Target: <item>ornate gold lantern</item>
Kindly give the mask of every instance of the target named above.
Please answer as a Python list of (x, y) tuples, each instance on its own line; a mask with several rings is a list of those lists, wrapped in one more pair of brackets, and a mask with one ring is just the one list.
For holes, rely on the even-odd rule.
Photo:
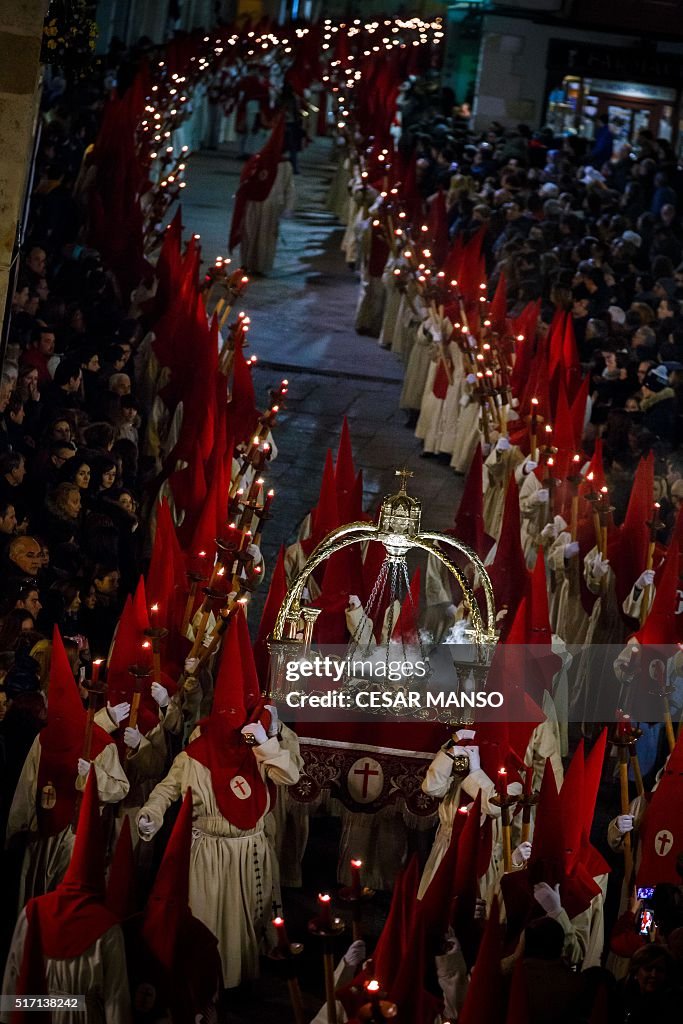
[[(391, 580), (393, 602), (395, 581), (408, 579), (406, 557), (410, 549), (419, 549), (434, 557), (456, 580), (461, 590), (469, 624), (462, 634), (468, 651), (462, 660), (462, 667), (470, 675), (480, 680), (486, 676), (497, 640), (494, 597), (490, 579), (480, 558), (473, 550), (453, 536), (421, 529), (421, 501), (407, 493), (406, 482), (412, 473), (402, 470), (395, 473), (401, 480), (398, 492), (384, 498), (377, 523), (355, 522), (338, 527), (319, 543), (291, 584), (280, 608), (269, 644), (271, 659), (269, 694), (274, 700), (285, 700), (288, 692), (283, 669), (288, 661), (310, 657), (315, 622), (321, 610), (304, 603), (306, 585), (315, 569), (337, 552), (352, 544), (382, 543), (387, 553), (368, 605), (379, 588)], [(469, 577), (447, 552), (449, 548), (463, 555), (473, 567), (483, 590), (486, 612), (483, 620)], [(452, 721), (454, 716), (450, 714), (424, 716)]]

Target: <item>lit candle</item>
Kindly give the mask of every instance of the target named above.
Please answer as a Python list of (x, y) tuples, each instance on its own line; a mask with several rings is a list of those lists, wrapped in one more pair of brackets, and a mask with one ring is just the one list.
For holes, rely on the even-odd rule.
[(104, 663), (104, 659), (99, 658), (92, 661), (92, 667), (91, 680), (92, 684), (97, 684), (99, 680), (100, 673), (101, 667)]
[(272, 505), (275, 494), (274, 489), (270, 489), (267, 493), (265, 499), (262, 512), (264, 515), (269, 512)]
[(375, 979), (371, 979), (365, 983), (365, 989), (368, 997), (373, 1008), (378, 1008), (380, 1000), (380, 985), (379, 981)]
[(152, 628), (156, 628), (158, 621), (159, 604), (155, 602), (150, 608), (150, 624)]
[(503, 801), (507, 798), (507, 770), (502, 766), (498, 771), (497, 776), (497, 791), (500, 799)]
[(332, 925), (331, 910), (331, 896), (328, 894), (318, 894), (319, 923), (322, 929), (331, 929)]
[(351, 894), (354, 899), (360, 899), (362, 894), (361, 874), (362, 860), (358, 859), (351, 859), (350, 863), (351, 869)]
[(290, 956), (290, 944), (286, 929), (284, 917), (276, 916), (272, 922), (276, 930), (277, 938), (277, 950), (286, 956)]
[(147, 640), (142, 643), (142, 663), (141, 661), (143, 667), (151, 667), (152, 651), (152, 644)]

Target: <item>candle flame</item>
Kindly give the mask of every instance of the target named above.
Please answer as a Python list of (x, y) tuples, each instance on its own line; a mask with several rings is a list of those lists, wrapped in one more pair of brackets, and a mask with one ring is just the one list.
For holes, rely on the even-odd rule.
[(225, 573), (225, 569), (222, 565), (221, 567), (217, 572), (217, 576), (221, 576), (222, 577)]
[(375, 978), (367, 982), (367, 991), (375, 993), (380, 990), (380, 983)]
[(284, 926), (284, 918), (280, 917), (281, 916), (276, 916), (273, 920), (272, 922), (275, 927), (280, 927)]
[(592, 482), (594, 478), (594, 475), (593, 471), (592, 471), (587, 474), (587, 480)]
[(359, 868), (361, 867), (363, 862), (359, 859), (352, 859), (351, 861), (351, 865), (355, 868)]
[(154, 613), (158, 612), (159, 608), (159, 605), (160, 604), (156, 603), (152, 605), (150, 610)]
[(328, 894), (319, 894), (318, 896), (318, 900), (320, 903), (324, 903), (326, 904), (331, 902), (331, 896)]
[(536, 397), (532, 397), (531, 400), (531, 404), (538, 407), (539, 401)]
[(267, 496), (270, 498), (274, 497), (275, 493), (274, 489), (272, 489), (267, 492)]
[(92, 664), (94, 665), (98, 665), (98, 666), (104, 663), (104, 659), (102, 658), (98, 658), (94, 660)]
[(151, 643), (147, 640), (142, 643), (142, 648), (144, 649), (148, 649), (151, 647)]

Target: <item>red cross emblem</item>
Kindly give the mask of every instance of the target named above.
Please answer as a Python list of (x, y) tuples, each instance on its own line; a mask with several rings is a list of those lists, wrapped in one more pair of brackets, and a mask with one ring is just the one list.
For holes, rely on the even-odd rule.
[(666, 829), (662, 829), (656, 834), (654, 839), (655, 851), (658, 856), (663, 857), (667, 855), (674, 842), (674, 838), (671, 832)]
[(370, 803), (377, 799), (382, 790), (384, 781), (384, 773), (379, 762), (370, 757), (363, 757), (354, 762), (348, 772), (348, 787), (351, 798), (360, 803)]
[(247, 799), (251, 794), (251, 787), (245, 778), (239, 775), (230, 780), (230, 788), (233, 793), (238, 799), (243, 800)]

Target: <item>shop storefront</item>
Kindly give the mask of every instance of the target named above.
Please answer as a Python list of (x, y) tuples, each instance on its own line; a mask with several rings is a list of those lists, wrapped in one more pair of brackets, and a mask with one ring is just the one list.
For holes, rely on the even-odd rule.
[(548, 79), (545, 122), (557, 133), (577, 135), (590, 139), (595, 137), (600, 117), (606, 115), (613, 133), (617, 139), (634, 143), (640, 130), (647, 128), (655, 138), (663, 138), (680, 148), (683, 143), (683, 124), (679, 123), (681, 91), (679, 82), (683, 83), (683, 57), (676, 54), (638, 53), (634, 51), (605, 47), (591, 47), (562, 40), (549, 41), (547, 65)]

